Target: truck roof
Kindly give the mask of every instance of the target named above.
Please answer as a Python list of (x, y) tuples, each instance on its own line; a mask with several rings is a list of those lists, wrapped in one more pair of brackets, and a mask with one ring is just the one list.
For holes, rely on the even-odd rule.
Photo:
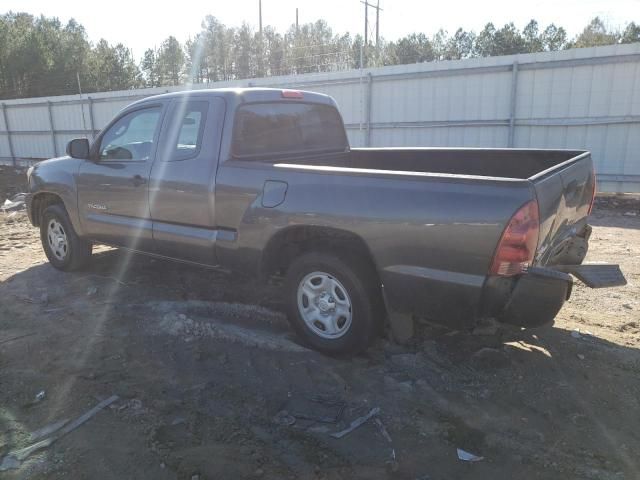
[(171, 98), (213, 96), (225, 98), (230, 103), (236, 104), (259, 102), (288, 101), (299, 101), (317, 103), (336, 106), (335, 101), (328, 95), (308, 91), (276, 88), (252, 87), (245, 88), (226, 88), (204, 89), (186, 90), (151, 96), (130, 104), (136, 105), (160, 99), (167, 99)]

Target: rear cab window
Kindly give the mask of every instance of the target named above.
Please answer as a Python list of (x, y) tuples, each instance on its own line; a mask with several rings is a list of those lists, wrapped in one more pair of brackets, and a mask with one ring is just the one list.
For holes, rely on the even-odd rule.
[(277, 102), (252, 103), (241, 105), (236, 112), (234, 126), (232, 153), (233, 157), (240, 158), (337, 152), (345, 152), (349, 147), (342, 120), (336, 108), (329, 105), (310, 103), (277, 101)]

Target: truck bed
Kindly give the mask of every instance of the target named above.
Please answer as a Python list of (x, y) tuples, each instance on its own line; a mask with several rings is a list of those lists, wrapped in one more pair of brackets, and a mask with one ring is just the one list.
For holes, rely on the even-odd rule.
[[(349, 172), (377, 176), (385, 173), (428, 174), (446, 177), (453, 182), (475, 183), (488, 181), (497, 186), (504, 182), (518, 183), (531, 189), (531, 195), (537, 198), (541, 223), (538, 264), (555, 263), (557, 255), (563, 248), (566, 241), (585, 225), (591, 199), (594, 193), (595, 177), (589, 152), (573, 150), (450, 148), (356, 148), (340, 154), (291, 160), (292, 167), (304, 165), (314, 169), (323, 169), (327, 173), (344, 174)], [(521, 206), (513, 204), (513, 210)]]
[[(273, 177), (290, 183), (286, 199), (301, 208), (305, 208), (314, 222), (322, 222), (330, 211), (333, 222), (340, 218), (364, 238), (369, 238), (379, 264), (389, 300), (400, 308), (446, 314), (449, 324), (462, 325), (478, 304), (490, 261), (501, 234), (512, 215), (528, 201), (535, 199), (538, 205), (540, 226), (535, 266), (554, 265), (561, 261), (569, 241), (577, 235), (584, 234), (595, 183), (595, 177), (589, 152), (569, 150), (418, 148), (381, 148), (377, 149), (354, 149), (340, 154), (282, 159), (274, 167), (285, 175)], [(324, 199), (316, 206), (308, 206), (319, 198)], [(377, 236), (386, 239), (377, 245)], [(426, 297), (417, 292), (432, 292)], [(300, 192), (295, 185), (304, 185)], [(462, 299), (472, 299), (466, 305)]]
[(502, 178), (529, 179), (551, 168), (561, 164), (584, 153), (580, 151), (568, 150), (495, 149), (442, 148), (356, 148), (343, 154), (325, 157), (306, 159), (302, 162), (296, 160), (295, 163), (347, 168), (462, 175)]

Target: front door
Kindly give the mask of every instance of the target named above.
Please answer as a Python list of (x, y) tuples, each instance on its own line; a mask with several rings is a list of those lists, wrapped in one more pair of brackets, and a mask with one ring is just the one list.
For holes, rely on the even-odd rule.
[(176, 98), (172, 103), (168, 112), (158, 156), (151, 171), (149, 192), (151, 217), (153, 221), (153, 234), (155, 251), (162, 255), (209, 265), (215, 265), (215, 245), (217, 233), (215, 219), (215, 174), (217, 167), (225, 105), (221, 98), (199, 95), (195, 93), (187, 97)]
[(127, 247), (144, 251), (151, 251), (153, 242), (148, 196), (148, 185), (150, 172), (156, 153), (161, 120), (164, 108), (163, 104), (151, 104), (147, 106), (142, 106), (124, 113), (107, 127), (97, 140), (91, 151), (92, 159), (83, 163), (80, 168), (78, 178), (78, 199), (80, 218), (85, 234), (92, 239), (114, 245)]

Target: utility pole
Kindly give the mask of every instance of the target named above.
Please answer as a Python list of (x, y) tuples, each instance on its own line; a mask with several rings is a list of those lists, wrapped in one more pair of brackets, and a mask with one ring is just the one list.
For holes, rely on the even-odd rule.
[(379, 15), (380, 9), (379, 4), (379, 0), (377, 0), (376, 13), (376, 50), (379, 46)]
[(383, 10), (380, 6), (378, 0), (376, 5), (371, 4), (368, 0), (361, 0), (365, 7), (365, 21), (364, 30), (365, 48), (368, 44), (369, 40), (369, 34), (368, 9), (370, 7), (376, 9), (375, 40), (375, 44), (377, 49), (379, 46), (379, 13)]
[(365, 23), (364, 28), (365, 32), (364, 41), (364, 45), (367, 46), (368, 44), (368, 8), (369, 4), (366, 0), (364, 1), (365, 7)]
[[(86, 139), (86, 133), (87, 129), (86, 126), (86, 122), (84, 108), (84, 103), (81, 101), (80, 104), (83, 127), (85, 137)], [(82, 93), (79, 72), (76, 72), (76, 76), (77, 80), (79, 95), (81, 100), (82, 100)], [(93, 134), (95, 132), (92, 132), (92, 136)]]
[(82, 96), (81, 84), (80, 79), (79, 73), (78, 71), (76, 75), (77, 79), (77, 83), (80, 97), (81, 96)]
[(296, 29), (296, 33), (298, 33), (299, 29), (298, 12), (298, 8), (296, 8), (296, 23), (295, 21)]
[(261, 38), (262, 36), (262, 31), (263, 33), (262, 24), (262, 4), (261, 0), (259, 0), (259, 31)]

